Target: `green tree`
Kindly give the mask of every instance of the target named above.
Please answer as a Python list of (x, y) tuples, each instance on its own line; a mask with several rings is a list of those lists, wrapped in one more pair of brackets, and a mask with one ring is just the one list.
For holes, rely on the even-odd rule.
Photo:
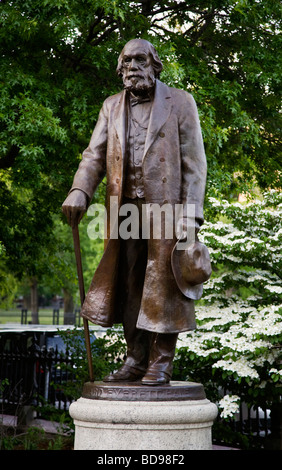
[(0, 239), (6, 249), (2, 259), (6, 269), (19, 277), (25, 276), (40, 284), (48, 266), (50, 258), (55, 251), (54, 225), (61, 214), (61, 205), (68, 191), (82, 151), (87, 145), (103, 99), (121, 89), (121, 84), (114, 72), (119, 52), (126, 41), (134, 37), (148, 38), (157, 48), (165, 68), (162, 78), (167, 84), (184, 88), (193, 93), (199, 108), (208, 162), (208, 195), (224, 193), (226, 197), (233, 191), (250, 190), (255, 180), (261, 187), (281, 186), (281, 170), (279, 146), (279, 131), (281, 126), (280, 101), (280, 79), (281, 45), (280, 32), (281, 10), (279, 4), (270, 0), (224, 0), (195, 2), (166, 0), (162, 1), (80, 0), (3, 0), (0, 7), (1, 17), (0, 39), (1, 43), (0, 90)]

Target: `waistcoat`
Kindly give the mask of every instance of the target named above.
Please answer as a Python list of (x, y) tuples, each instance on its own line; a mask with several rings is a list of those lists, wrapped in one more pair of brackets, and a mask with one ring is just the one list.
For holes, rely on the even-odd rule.
[(137, 197), (140, 198), (144, 198), (144, 189), (142, 167), (142, 161), (147, 132), (151, 109), (151, 102), (147, 101), (132, 106), (131, 101), (129, 104), (130, 109), (128, 114), (129, 114), (128, 150), (128, 156), (125, 180), (124, 196), (132, 199)]

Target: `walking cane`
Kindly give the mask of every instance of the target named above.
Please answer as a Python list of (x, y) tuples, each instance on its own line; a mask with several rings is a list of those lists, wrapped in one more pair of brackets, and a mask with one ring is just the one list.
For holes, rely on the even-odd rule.
[[(85, 297), (84, 283), (83, 276), (81, 257), (80, 246), (79, 232), (78, 225), (75, 225), (72, 229), (74, 246), (76, 261), (79, 286), (80, 294), (81, 307), (82, 307)], [(83, 318), (84, 329), (86, 348), (88, 362), (89, 374), (90, 381), (94, 383), (94, 381), (91, 350), (90, 341), (89, 328), (87, 319)]]

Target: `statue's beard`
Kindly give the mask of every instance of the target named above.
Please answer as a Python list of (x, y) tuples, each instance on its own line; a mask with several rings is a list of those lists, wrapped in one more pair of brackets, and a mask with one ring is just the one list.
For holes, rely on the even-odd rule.
[(154, 73), (155, 72), (151, 71), (146, 73), (138, 72), (133, 72), (128, 74), (130, 75), (127, 76), (123, 75), (123, 80), (124, 88), (134, 93), (134, 92), (138, 94), (153, 88), (155, 84), (155, 78)]

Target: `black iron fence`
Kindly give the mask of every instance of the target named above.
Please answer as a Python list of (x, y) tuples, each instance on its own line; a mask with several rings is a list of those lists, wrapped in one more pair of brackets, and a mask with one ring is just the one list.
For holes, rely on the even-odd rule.
[(32, 345), (28, 350), (0, 350), (0, 379), (1, 383), (0, 396), (3, 411), (19, 407), (31, 405), (37, 407), (43, 404), (53, 405), (60, 410), (67, 410), (72, 399), (65, 394), (65, 384), (75, 379), (73, 359), (68, 354), (52, 349), (47, 350), (45, 346), (41, 348), (36, 345)]
[(242, 449), (246, 448), (265, 449), (271, 447), (274, 436), (274, 429), (272, 417), (272, 413), (270, 409), (263, 409), (259, 407), (249, 407), (244, 402), (240, 404), (239, 413), (238, 411), (232, 419), (224, 420), (218, 415), (214, 428), (214, 439), (217, 444), (226, 445)]
[[(45, 404), (52, 405), (60, 410), (68, 410), (70, 404), (74, 399), (66, 394), (65, 383), (75, 380), (75, 364), (73, 358), (65, 351), (60, 350), (56, 347), (47, 348), (45, 344), (41, 345), (38, 338), (20, 335), (18, 339), (11, 341), (6, 340), (1, 342), (0, 334), (0, 402), (0, 411), (2, 405), (2, 413), (8, 410), (30, 405), (37, 407), (37, 413), (40, 418), (40, 405)], [(264, 449), (267, 439), (272, 438), (273, 429), (270, 411), (266, 410), (249, 408), (243, 404), (235, 421), (230, 421), (229, 426), (233, 432), (233, 436), (228, 439), (226, 424), (223, 424), (224, 441), (217, 437), (217, 443), (241, 446), (243, 441), (234, 439), (234, 433), (247, 438), (252, 446), (257, 446)]]

